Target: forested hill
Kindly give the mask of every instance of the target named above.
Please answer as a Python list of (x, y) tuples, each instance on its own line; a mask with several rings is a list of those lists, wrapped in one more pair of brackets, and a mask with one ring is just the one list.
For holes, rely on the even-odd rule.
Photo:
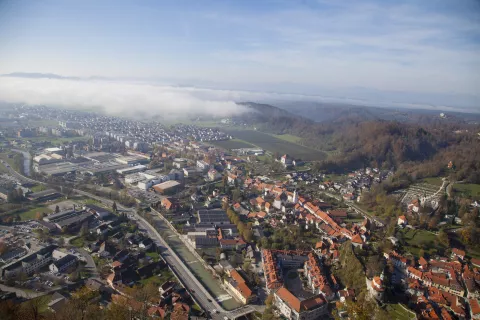
[(433, 121), (421, 124), (377, 119), (365, 119), (345, 116), (345, 118), (319, 123), (267, 104), (243, 103), (251, 108), (253, 112), (242, 115), (234, 120), (253, 125), (259, 130), (277, 134), (290, 134), (302, 137), (301, 144), (324, 151), (329, 151), (330, 155), (328, 159), (320, 164), (322, 169), (339, 172), (369, 166), (382, 167), (386, 168), (395, 167), (419, 178), (441, 174), (445, 174), (447, 163), (452, 160), (457, 168), (455, 172), (456, 178), (476, 183), (480, 183), (480, 142), (479, 138), (480, 126), (476, 124), (469, 124), (462, 120), (442, 119), (438, 117)]

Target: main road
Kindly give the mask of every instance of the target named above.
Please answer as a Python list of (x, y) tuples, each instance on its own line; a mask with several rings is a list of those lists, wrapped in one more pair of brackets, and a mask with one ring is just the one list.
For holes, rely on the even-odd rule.
[[(221, 306), (204, 286), (198, 280), (162, 237), (155, 228), (136, 212), (136, 210), (122, 206), (121, 204), (117, 204), (117, 208), (129, 214), (133, 215), (133, 219), (144, 229), (145, 229), (158, 247), (162, 248), (161, 252), (162, 256), (175, 274), (190, 293), (196, 302), (205, 310), (211, 314), (212, 319), (224, 320), (227, 319), (236, 319), (236, 318), (255, 310), (248, 305), (231, 311), (227, 311)], [(78, 189), (73, 189), (73, 192), (95, 199), (111, 207), (114, 201), (101, 197), (92, 194)], [(28, 181), (36, 183), (46, 184), (46, 183), (26, 177), (17, 172), (10, 167), (10, 171), (14, 174)]]

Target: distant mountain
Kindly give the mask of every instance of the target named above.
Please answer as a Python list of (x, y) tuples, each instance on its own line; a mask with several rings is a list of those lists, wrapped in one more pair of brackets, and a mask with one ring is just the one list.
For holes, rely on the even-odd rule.
[(17, 72), (13, 72), (15, 73), (4, 74), (0, 76), (5, 77), (10, 77), (25, 78), (38, 79), (42, 78), (55, 79), (81, 79), (77, 77), (68, 77), (50, 73), (35, 73)]
[[(357, 105), (328, 102), (303, 102), (279, 101), (274, 105), (296, 115), (306, 117), (316, 122), (342, 123), (346, 122), (355, 123), (364, 121), (383, 120), (422, 124), (423, 123), (442, 122), (455, 123), (459, 122), (474, 123), (480, 122), (480, 114), (449, 111), (403, 108), (389, 108), (362, 106)], [(440, 117), (441, 112), (445, 114), (445, 117)]]

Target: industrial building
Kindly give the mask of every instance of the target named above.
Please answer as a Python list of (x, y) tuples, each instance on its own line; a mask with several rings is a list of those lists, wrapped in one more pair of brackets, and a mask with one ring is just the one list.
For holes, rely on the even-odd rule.
[(55, 244), (50, 246), (45, 247), (35, 252), (25, 256), (15, 262), (6, 265), (1, 268), (1, 275), (2, 279), (8, 279), (20, 275), (21, 273), (25, 273), (29, 275), (50, 264), (53, 259), (52, 257), (52, 253), (56, 248)]
[(69, 229), (77, 227), (92, 217), (92, 213), (86, 210), (78, 210), (78, 212), (75, 207), (73, 209), (67, 210), (62, 211), (58, 213), (51, 214), (43, 218), (44, 221), (55, 224), (55, 225), (59, 230), (65, 227)]
[(38, 191), (40, 192), (31, 193), (26, 196), (28, 200), (34, 201), (41, 202), (58, 198), (62, 196), (60, 193), (53, 189), (46, 189), (48, 190)]
[(170, 194), (175, 192), (179, 189), (181, 185), (179, 182), (172, 180), (157, 184), (152, 187), (155, 191), (156, 192), (162, 194)]
[(144, 171), (148, 168), (144, 165), (138, 165), (130, 167), (129, 167), (122, 169), (118, 169), (117, 172), (118, 173), (122, 175), (126, 175), (135, 173)]
[(225, 211), (220, 209), (216, 210), (198, 210), (198, 223), (200, 224), (221, 225), (226, 224), (230, 224), (230, 221)]

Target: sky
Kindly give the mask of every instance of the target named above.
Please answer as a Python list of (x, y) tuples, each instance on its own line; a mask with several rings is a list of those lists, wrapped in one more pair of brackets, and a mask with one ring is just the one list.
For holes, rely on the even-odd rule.
[[(386, 102), (459, 107), (480, 111), (480, 0), (377, 1), (335, 0), (270, 0), (167, 1), (141, 0), (137, 1), (109, 0), (0, 0), (0, 75), (15, 72), (37, 72), (83, 77), (100, 76), (116, 80), (202, 87), (227, 90), (291, 93)], [(0, 82), (0, 98), (18, 96), (46, 82), (10, 85), (6, 88), (5, 79)]]

